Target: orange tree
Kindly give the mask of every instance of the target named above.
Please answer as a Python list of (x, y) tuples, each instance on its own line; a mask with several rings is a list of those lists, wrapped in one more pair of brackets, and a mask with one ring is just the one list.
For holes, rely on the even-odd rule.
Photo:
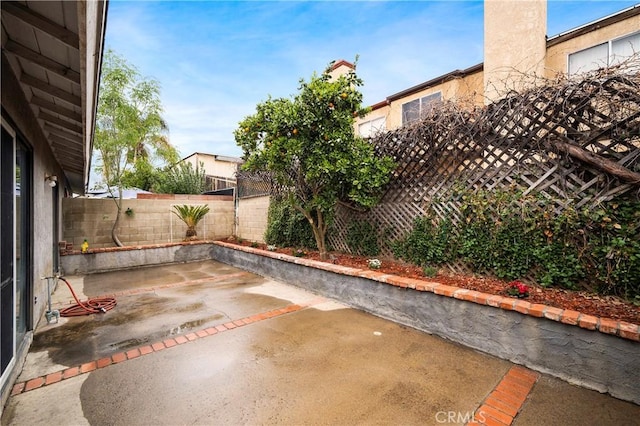
[(357, 88), (362, 85), (362, 80), (352, 71), (337, 78), (330, 77), (330, 65), (322, 75), (313, 74), (309, 81), (301, 80), (298, 94), (291, 99), (283, 98), (274, 99), (270, 97), (256, 106), (256, 113), (243, 119), (234, 133), (236, 142), (243, 150), (246, 170), (267, 170), (272, 172), (277, 183), (283, 188), (289, 205), (304, 215), (311, 226), (321, 258), (326, 259), (326, 233), (333, 219), (336, 205), (339, 201), (348, 202), (367, 209), (377, 203), (381, 189), (388, 181), (394, 166), (392, 158), (376, 156), (372, 144), (354, 134), (354, 118), (367, 112), (361, 107), (362, 95)]

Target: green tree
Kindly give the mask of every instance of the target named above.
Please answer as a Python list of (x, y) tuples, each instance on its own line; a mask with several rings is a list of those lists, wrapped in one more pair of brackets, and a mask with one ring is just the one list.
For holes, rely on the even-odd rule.
[(187, 162), (181, 162), (158, 173), (155, 178), (155, 182), (152, 187), (155, 192), (170, 194), (200, 194), (205, 191), (206, 183), (204, 165), (201, 163), (194, 168), (192, 164)]
[(376, 156), (372, 144), (353, 134), (354, 116), (367, 112), (361, 106), (362, 96), (358, 89), (362, 82), (353, 71), (334, 79), (330, 76), (328, 67), (322, 75), (313, 74), (309, 82), (301, 80), (299, 92), (293, 99), (271, 99), (257, 105), (255, 114), (245, 118), (234, 132), (236, 142), (243, 150), (246, 170), (270, 170), (279, 184), (288, 189), (286, 198), (292, 207), (302, 213), (311, 226), (321, 258), (326, 259), (326, 233), (333, 219), (335, 208), (338, 201), (350, 202), (365, 208), (371, 207), (378, 201), (380, 189), (387, 183), (394, 165), (390, 158)]
[(117, 207), (117, 213), (112, 230), (112, 239), (117, 246), (123, 246), (116, 233), (121, 216), (122, 208), (122, 191), (126, 186), (125, 176), (135, 168), (136, 162), (143, 159), (147, 162), (153, 157), (151, 153), (163, 159), (170, 161), (177, 158), (177, 151), (169, 143), (166, 135), (167, 126), (161, 115), (163, 110), (160, 99), (160, 88), (157, 81), (142, 77), (136, 68), (111, 50), (107, 50), (103, 62), (96, 125), (94, 147), (98, 154), (96, 170), (102, 176), (102, 182), (113, 197), (115, 187), (119, 188), (118, 195), (113, 198)]

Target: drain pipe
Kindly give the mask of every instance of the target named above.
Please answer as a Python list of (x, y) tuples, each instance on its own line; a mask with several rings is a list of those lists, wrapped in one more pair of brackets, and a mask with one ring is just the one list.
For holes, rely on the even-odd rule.
[(55, 323), (57, 323), (60, 316), (59, 310), (52, 310), (52, 301), (51, 297), (52, 291), (52, 285), (53, 279), (57, 281), (58, 277), (56, 274), (55, 276), (45, 277), (40, 278), (47, 280), (47, 286), (48, 308), (46, 312), (45, 311), (45, 316), (48, 324), (50, 324), (54, 316), (56, 320)]

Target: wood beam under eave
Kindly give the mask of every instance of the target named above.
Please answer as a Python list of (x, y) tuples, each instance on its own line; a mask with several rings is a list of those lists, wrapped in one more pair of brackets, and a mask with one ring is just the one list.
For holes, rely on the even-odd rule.
[[(66, 149), (65, 145), (57, 142), (51, 145), (51, 148), (54, 155), (61, 164), (65, 161), (68, 161), (74, 163), (82, 163), (84, 166), (84, 157), (76, 152), (73, 148), (69, 149)], [(68, 140), (63, 142), (68, 143)], [(83, 167), (82, 165), (78, 167)]]
[(73, 83), (80, 84), (80, 73), (73, 70), (67, 66), (59, 63), (51, 59), (12, 40), (8, 40), (5, 46), (5, 50), (15, 55), (35, 64), (64, 78), (72, 82)]
[[(74, 163), (82, 163), (84, 166), (84, 159), (82, 156), (74, 155), (62, 149), (60, 149), (53, 147), (53, 151), (60, 162), (64, 160), (66, 160), (70, 161)], [(80, 166), (81, 169), (83, 169), (83, 166)]]
[(54, 143), (54, 149), (58, 149), (60, 147), (65, 147), (65, 149), (74, 155), (82, 157), (83, 156), (82, 143), (77, 142), (73, 141), (61, 136), (52, 134), (49, 136), (49, 140)]
[(81, 107), (81, 98), (73, 94), (55, 86), (53, 86), (45, 82), (30, 75), (23, 73), (20, 77), (20, 82), (39, 90), (40, 90), (52, 96), (70, 103), (77, 106)]
[(64, 144), (58, 144), (57, 142), (51, 147), (54, 154), (59, 161), (59, 162), (68, 161), (75, 163), (79, 163), (83, 164), (78, 166), (79, 170), (83, 170), (84, 166), (85, 159), (83, 155), (78, 153), (77, 151), (72, 148), (67, 150)]
[(81, 114), (69, 109), (62, 106), (38, 97), (34, 95), (31, 99), (30, 103), (56, 113), (80, 123), (82, 122), (82, 118)]
[(63, 129), (47, 124), (45, 124), (43, 128), (44, 131), (54, 135), (60, 136), (73, 142), (83, 144), (83, 138), (74, 133), (69, 132)]
[(82, 127), (79, 125), (70, 122), (50, 114), (45, 112), (41, 110), (37, 118), (45, 121), (62, 127), (80, 135), (82, 135)]
[(44, 32), (59, 40), (72, 48), (79, 49), (79, 38), (78, 34), (39, 14), (22, 4), (15, 2), (4, 1), (0, 3), (2, 11), (13, 16), (35, 28)]
[(64, 158), (59, 159), (59, 160), (65, 171), (66, 172), (74, 172), (80, 175), (82, 175), (84, 169), (83, 165), (76, 165), (77, 162), (73, 161), (67, 161), (66, 162)]

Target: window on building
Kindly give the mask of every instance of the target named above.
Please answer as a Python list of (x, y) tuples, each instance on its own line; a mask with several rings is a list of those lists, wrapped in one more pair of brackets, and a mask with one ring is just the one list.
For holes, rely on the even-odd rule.
[(588, 72), (614, 65), (620, 64), (627, 60), (635, 54), (640, 54), (640, 32), (632, 34), (594, 46), (569, 55), (569, 65), (568, 67), (569, 75)]
[(361, 137), (365, 138), (369, 138), (374, 136), (381, 132), (384, 132), (386, 129), (386, 121), (385, 117), (379, 117), (359, 124), (358, 129), (358, 133)]
[(635, 54), (640, 54), (640, 32), (611, 41), (611, 52), (610, 65), (617, 65), (627, 60)]
[(402, 124), (404, 125), (412, 122), (418, 120), (421, 116), (429, 111), (429, 109), (433, 107), (435, 103), (441, 101), (441, 92), (437, 92), (406, 103), (402, 105)]

